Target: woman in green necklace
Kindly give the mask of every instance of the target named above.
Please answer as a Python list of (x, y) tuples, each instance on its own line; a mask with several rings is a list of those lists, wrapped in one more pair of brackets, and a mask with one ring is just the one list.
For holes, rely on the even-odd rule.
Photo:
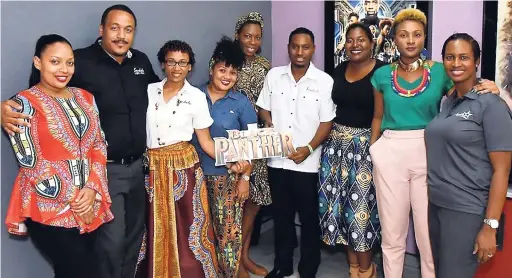
[[(434, 278), (435, 274), (430, 243), (428, 225), (427, 166), (424, 136), (424, 128), (438, 113), (442, 98), (452, 89), (453, 83), (447, 75), (441, 63), (421, 59), (420, 54), (424, 46), (427, 27), (427, 18), (419, 9), (404, 9), (394, 19), (393, 30), (394, 40), (401, 57), (398, 62), (379, 68), (374, 74), (371, 80), (374, 90), (375, 106), (370, 151), (373, 164), (373, 176), (376, 187), (378, 208), (382, 231), (382, 247), (384, 263), (384, 273), (387, 278), (402, 278), (410, 211), (412, 207), (416, 241), (420, 252), (422, 278)], [(481, 93), (500, 91), (492, 81), (484, 81), (474, 88)]]

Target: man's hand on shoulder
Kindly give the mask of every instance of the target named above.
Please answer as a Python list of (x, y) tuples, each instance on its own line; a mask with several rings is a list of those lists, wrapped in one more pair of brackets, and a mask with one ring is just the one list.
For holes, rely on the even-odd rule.
[(24, 120), (32, 118), (31, 116), (15, 111), (15, 110), (19, 111), (23, 108), (19, 104), (12, 100), (6, 100), (1, 103), (1, 124), (4, 129), (8, 134), (12, 136), (16, 133), (21, 133), (22, 131), (18, 126), (25, 126), (29, 127), (30, 123)]

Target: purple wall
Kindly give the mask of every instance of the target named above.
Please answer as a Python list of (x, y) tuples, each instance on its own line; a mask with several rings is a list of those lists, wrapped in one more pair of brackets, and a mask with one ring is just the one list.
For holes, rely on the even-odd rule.
[[(324, 1), (286, 1), (272, 0), (272, 66), (280, 66), (288, 63), (287, 45), (288, 35), (294, 29), (301, 26), (311, 29), (315, 35), (316, 51), (313, 61), (318, 68), (324, 69)], [(434, 60), (441, 61), (441, 50), (445, 39), (455, 32), (464, 32), (468, 33), (481, 43), (482, 36), (483, 4), (483, 0), (476, 0), (474, 1), (434, 1), (433, 6), (432, 13), (429, 25), (432, 27), (432, 48), (431, 52)], [(411, 224), (407, 244), (407, 252), (412, 253), (417, 253), (411, 220)]]
[(287, 51), (288, 37), (291, 31), (298, 27), (305, 27), (309, 29), (314, 33), (315, 37), (316, 50), (313, 59), (313, 63), (320, 69), (324, 69), (324, 1), (277, 1), (273, 0), (271, 5), (272, 10), (271, 15), (272, 21), (272, 66), (281, 66), (289, 63), (288, 55)]
[(472, 36), (482, 45), (483, 9), (483, 1), (435, 1), (433, 7), (433, 13), (434, 17), (431, 21), (430, 25), (432, 29), (432, 37), (433, 41), (431, 53), (434, 60), (438, 61), (442, 61), (441, 50), (444, 42), (451, 34), (458, 32), (464, 32), (469, 34)]

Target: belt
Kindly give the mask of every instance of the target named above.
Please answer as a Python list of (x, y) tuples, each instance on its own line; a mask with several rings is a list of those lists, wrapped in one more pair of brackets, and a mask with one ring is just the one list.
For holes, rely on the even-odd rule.
[(141, 156), (133, 156), (125, 158), (111, 160), (107, 160), (107, 163), (111, 163), (125, 165), (129, 165), (138, 160)]

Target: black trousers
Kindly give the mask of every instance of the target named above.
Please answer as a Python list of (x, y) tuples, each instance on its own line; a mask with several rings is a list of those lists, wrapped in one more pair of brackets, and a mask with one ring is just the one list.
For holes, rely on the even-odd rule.
[(271, 186), (271, 190), (274, 219), (274, 228), (275, 256), (274, 267), (279, 269), (286, 273), (293, 273), (293, 251), (295, 247), (296, 232), (295, 227), (295, 213), (298, 212), (300, 219), (301, 226), (300, 249), (301, 258), (299, 262), (298, 271), (301, 278), (312, 278), (316, 275), (321, 258), (320, 251), (320, 231), (318, 211), (319, 204), (317, 187), (318, 179), (318, 173), (308, 173), (272, 168), (269, 167), (269, 179)]
[(86, 278), (97, 277), (96, 264), (93, 245), (94, 241), (94, 233), (80, 235), (78, 229), (74, 228), (69, 228), (55, 227), (42, 224), (27, 219), (25, 222), (32, 240), (36, 246), (49, 260), (53, 267), (56, 278)]
[(477, 236), (483, 224), (484, 215), (471, 214), (452, 210), (440, 207), (429, 202), (429, 228), (430, 238), (436, 274), (436, 278), (473, 278), (479, 265), (476, 255), (473, 255), (474, 243)]
[(96, 250), (99, 273), (98, 278), (133, 278), (135, 274), (135, 270), (143, 238), (146, 213), (144, 179), (142, 160), (140, 159), (131, 164), (125, 165), (110, 163), (107, 164), (109, 192), (112, 200), (111, 210), (114, 215), (114, 220), (101, 226), (98, 230), (95, 248)]

